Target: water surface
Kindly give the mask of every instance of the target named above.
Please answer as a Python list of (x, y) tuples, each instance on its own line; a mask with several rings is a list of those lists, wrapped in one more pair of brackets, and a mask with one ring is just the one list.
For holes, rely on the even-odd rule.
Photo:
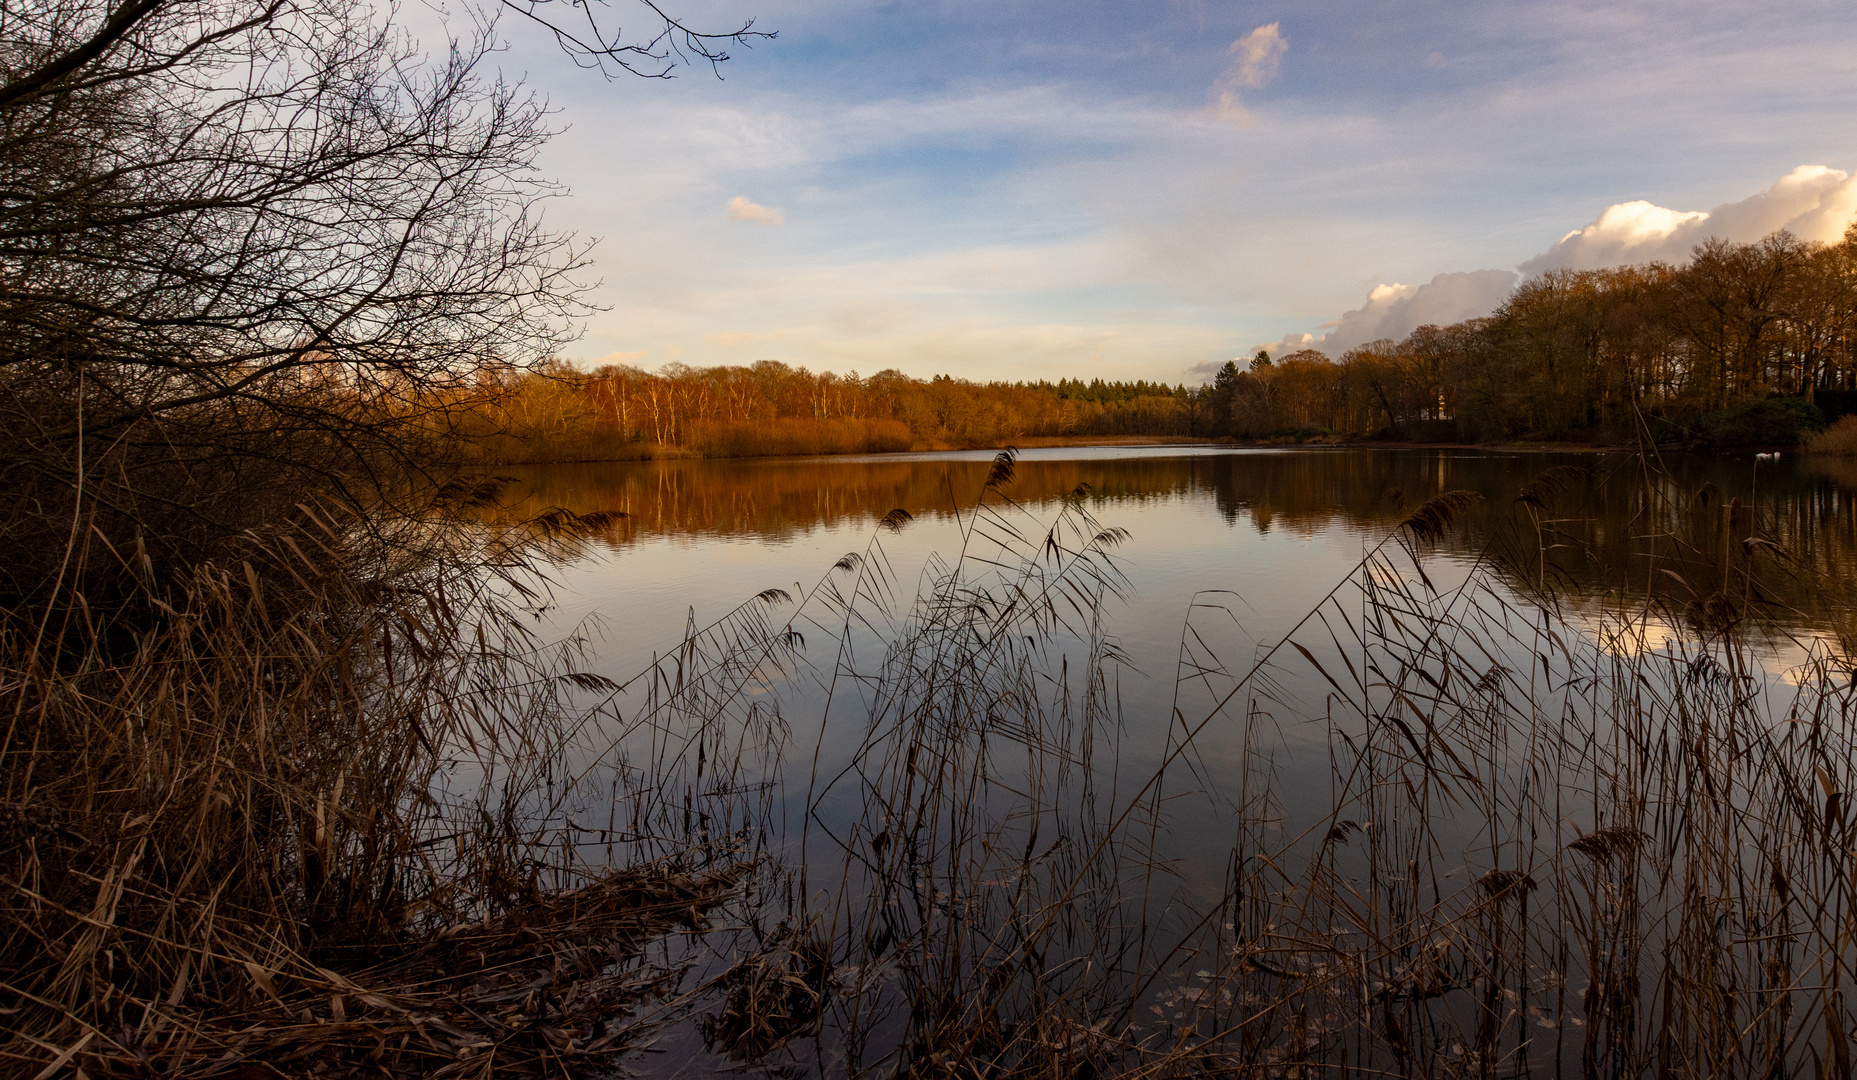
[[(1399, 650), (1369, 644), (1365, 623), (1399, 607), (1332, 601), (1313, 625), (1307, 616), (1333, 594), (1355, 599), (1375, 583), (1436, 597), (1476, 582), (1462, 603), (1521, 611), (1520, 632), (1490, 635), (1470, 677), (1504, 670), (1541, 704), (1579, 709), (1579, 689), (1528, 622), (1523, 596), (1543, 597), (1562, 613), (1549, 630), (1585, 633), (1643, 614), (1632, 649), (1727, 632), (1750, 644), (1772, 693), (1812, 648), (1846, 640), (1856, 566), (1857, 503), (1834, 467), (1702, 457), (1646, 461), (1633, 455), (1413, 450), (1257, 450), (1164, 448), (1049, 449), (1023, 454), (1009, 483), (986, 492), (992, 454), (557, 466), (517, 471), (530, 513), (552, 506), (628, 515), (588, 556), (560, 569), (546, 632), (587, 634), (586, 665), (616, 682), (653, 667), (654, 675), (613, 713), (638, 716), (685, 684), (696, 653), (678, 643), (765, 589), (784, 590), (767, 615), (805, 632), (796, 676), (762, 700), (781, 711), (780, 740), (752, 770), (775, 781), (758, 814), (769, 852), (820, 897), (858, 873), (836, 863), (838, 851), (878, 851), (870, 792), (896, 776), (859, 761), (869, 700), (835, 690), (837, 671), (871, 672), (925, 583), (964, 553), (969, 574), (1041, 547), (1042, 529), (1068, 511), (1127, 533), (1112, 549), (1113, 595), (1030, 654), (1046, 676), (1082, 669), (1097, 613), (1117, 659), (1104, 666), (1112, 720), (1090, 773), (1113, 810), (1171, 760), (1151, 828), (1136, 831), (1145, 866), (1165, 868), (1163, 888), (1138, 900), (1151, 942), (1164, 950), (1201, 932), (1191, 913), (1216, 909), (1246, 829), (1287, 851), (1332, 808), (1340, 716), (1392, 715), (1371, 690), (1335, 709), (1353, 690), (1316, 673), (1396, 660)], [(1360, 566), (1426, 498), (1453, 490), (1480, 494), (1435, 544), (1394, 545), (1403, 557)], [(1475, 820), (1436, 829), (1448, 854), (1439, 868), (1444, 889), (1488, 868)], [(1224, 697), (1237, 675), (1292, 634), (1308, 664), (1276, 664), (1234, 705)], [(854, 618), (804, 599), (850, 576), (876, 582)], [(1030, 836), (1043, 826), (1036, 815), (1015, 823), (1010, 784), (999, 786), (1001, 837)], [(699, 1072), (718, 1066), (686, 1029), (673, 1058)], [(850, 551), (882, 569), (872, 575), (832, 569)], [(913, 520), (895, 536), (879, 531), (878, 520), (900, 508)], [(730, 732), (717, 732), (709, 761), (728, 751)], [(1192, 753), (1169, 757), (1193, 727)], [(1268, 777), (1269, 798), (1257, 799), (1256, 778)], [(1595, 821), (1573, 816), (1566, 827), (1587, 830)], [(981, 892), (1009, 879), (981, 876)]]
[[(1761, 465), (1745, 459), (1678, 456), (1647, 464), (1634, 455), (1421, 450), (1255, 450), (1195, 447), (1049, 448), (1024, 452), (1005, 494), (1036, 518), (1050, 518), (1063, 498), (1087, 484), (1084, 502), (1100, 521), (1129, 531), (1119, 552), (1131, 589), (1113, 624), (1139, 670), (1170, 681), (1185, 617), (1199, 593), (1224, 595), (1249, 640), (1271, 640), (1335, 583), (1419, 501), (1444, 490), (1468, 489), (1486, 497), (1483, 509), (1438, 547), (1445, 563), (1476, 559), (1498, 527), (1526, 511), (1514, 499), (1542, 470), (1573, 465), (1593, 478), (1568, 480), (1542, 513), (1562, 581), (1596, 603), (1607, 595), (1657, 595), (1678, 606), (1740, 582), (1738, 558), (1747, 535), (1770, 537), (1786, 554), (1754, 563), (1759, 592), (1748, 595), (1775, 630), (1815, 636), (1840, 627), (1856, 565), (1857, 500), (1835, 466)], [(992, 457), (989, 451), (864, 457), (608, 463), (515, 468), (525, 509), (618, 510), (629, 516), (593, 556), (561, 572), (555, 626), (564, 628), (589, 619), (599, 630), (598, 664), (609, 676), (627, 675), (679, 640), (691, 619), (705, 623), (763, 589), (810, 584), (845, 552), (864, 549), (880, 516), (899, 507), (916, 519), (903, 534), (883, 542), (893, 565), (909, 577), (931, 552), (952, 553), (962, 541), (959, 524), (981, 492)], [(1657, 499), (1687, 500), (1712, 485), (1712, 509), (1678, 522), (1658, 519)]]
[[(1834, 470), (1788, 460), (1777, 466), (1724, 457), (1449, 450), (1251, 449), (1189, 447), (1035, 449), (1019, 456), (1013, 480), (985, 498), (1029, 546), (1072, 498), (1104, 525), (1128, 532), (1111, 554), (1124, 580), (1101, 614), (1118, 661), (1107, 668), (1119, 722), (1113, 756), (1120, 781), (1139, 783), (1166, 757), (1172, 733), (1218, 704), (1225, 675), (1242, 671), (1291, 633), (1424, 499), (1466, 489), (1483, 498), (1401, 575), (1446, 592), (1480, 565), (1520, 592), (1545, 583), (1571, 626), (1596, 628), (1608, 616), (1649, 608), (1649, 644), (1695, 633), (1711, 598), (1725, 598), (1739, 635), (1778, 688), (1811, 648), (1843, 639), (1857, 609), (1857, 497)], [(586, 667), (618, 682), (633, 680), (687, 637), (768, 588), (804, 598), (847, 552), (876, 553), (888, 582), (888, 608), (899, 615), (926, 583), (925, 569), (964, 551), (984, 567), (997, 526), (972, 527), (994, 457), (989, 451), (859, 457), (554, 465), (516, 470), (528, 513), (550, 506), (624, 512), (625, 521), (584, 559), (560, 569), (549, 632), (587, 634)], [(1275, 731), (1279, 813), (1320, 815), (1330, 792), (1329, 684), (1310, 673), (1277, 673), (1262, 704)], [(1220, 812), (1179, 817), (1159, 842), (1188, 882), (1213, 887), (1222, 871), (1235, 797), (1217, 788), (1254, 754), (1243, 724), (1224, 716), (1194, 737), (1192, 785)], [(784, 689), (780, 705), (790, 731), (783, 772), (833, 773), (833, 748), (855, 742), (826, 723), (819, 672)], [(829, 669), (838, 627), (810, 612), (793, 623), (810, 642), (805, 661)], [(914, 519), (898, 535), (879, 534), (878, 519), (899, 507)], [(1301, 635), (1319, 653), (1333, 638), (1316, 627)], [(673, 660), (654, 676), (660, 684), (679, 677)]]

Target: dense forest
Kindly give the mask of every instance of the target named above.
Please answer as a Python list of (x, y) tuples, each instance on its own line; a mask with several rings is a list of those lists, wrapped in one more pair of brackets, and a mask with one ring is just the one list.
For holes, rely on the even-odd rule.
[(474, 408), (445, 414), (456, 422), (468, 455), (485, 455), (498, 460), (592, 460), (655, 455), (678, 450), (713, 456), (906, 450), (914, 446), (990, 446), (1029, 436), (1193, 435), (1218, 429), (1209, 391), (1145, 382), (976, 383), (940, 375), (923, 381), (889, 369), (868, 377), (811, 372), (771, 360), (749, 366), (701, 368), (670, 364), (654, 374), (623, 366), (606, 366), (588, 374), (565, 366), (489, 376), (475, 391)]
[(1227, 363), (1208, 386), (1192, 387), (1143, 382), (975, 383), (939, 375), (924, 381), (890, 369), (868, 377), (815, 373), (773, 361), (703, 369), (671, 364), (654, 374), (614, 365), (587, 374), (567, 367), (486, 375), (458, 429), (477, 453), (504, 460), (586, 460), (644, 455), (671, 447), (711, 456), (905, 449), (914, 446), (980, 446), (1044, 436), (1198, 436), (1248, 439), (1389, 438), (1428, 441), (1531, 439), (1708, 444), (1789, 443), (1857, 403), (1857, 226), (1837, 245), (1812, 244), (1781, 232), (1749, 245), (1710, 240), (1683, 266), (1652, 264), (1586, 271), (1554, 270), (1525, 281), (1493, 315), (1448, 326), (1422, 326), (1402, 341), (1377, 340), (1333, 358), (1315, 350)]
[(1555, 270), (1525, 281), (1493, 315), (1445, 327), (1423, 326), (1402, 341), (1379, 340), (1347, 352), (1337, 362), (1310, 351), (1223, 375), (1231, 433), (1252, 437), (1310, 427), (1358, 435), (1385, 432), (1468, 439), (1547, 438), (1633, 442), (1641, 434), (1673, 442), (1790, 442), (1824, 415), (1848, 411), (1845, 394), (1857, 385), (1857, 230), (1856, 226), (1836, 245), (1807, 244), (1782, 231), (1753, 244), (1705, 242), (1682, 267), (1653, 264), (1584, 271)]

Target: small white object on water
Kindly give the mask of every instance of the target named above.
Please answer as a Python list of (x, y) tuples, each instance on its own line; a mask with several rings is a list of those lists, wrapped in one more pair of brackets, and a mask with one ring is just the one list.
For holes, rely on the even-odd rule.
[(1757, 453), (1755, 456), (1755, 462), (1777, 462), (1780, 458), (1780, 452), (1774, 452), (1772, 453)]

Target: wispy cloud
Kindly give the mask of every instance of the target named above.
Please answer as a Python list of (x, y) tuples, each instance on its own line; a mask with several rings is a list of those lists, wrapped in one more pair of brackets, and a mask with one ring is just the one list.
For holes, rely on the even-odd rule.
[(1288, 48), (1288, 42), (1281, 32), (1279, 21), (1255, 29), (1234, 41), (1228, 49), (1232, 59), (1228, 67), (1215, 81), (1211, 93), (1211, 109), (1218, 119), (1242, 125), (1249, 125), (1255, 118), (1241, 104), (1238, 93), (1243, 89), (1258, 89), (1267, 85), (1277, 77), (1282, 57)]
[(762, 206), (743, 196), (735, 196), (729, 201), (727, 209), (730, 220), (747, 222), (760, 225), (781, 225), (784, 221), (784, 213), (781, 209)]
[(1280, 59), (1288, 47), (1287, 39), (1282, 35), (1279, 21), (1259, 27), (1233, 42), (1228, 51), (1235, 57), (1232, 68), (1228, 69), (1228, 77), (1237, 85), (1249, 88), (1261, 88), (1274, 79), (1278, 72)]
[[(869, 0), (775, 1), (765, 21), (784, 30), (780, 45), (743, 54), (726, 83), (697, 78), (640, 87), (539, 75), (574, 126), (547, 148), (544, 168), (576, 193), (550, 209), (551, 222), (598, 236), (599, 305), (572, 357), (588, 364), (610, 351), (650, 348), (650, 362), (737, 363), (766, 356), (817, 367), (1025, 377), (1028, 358), (1059, 374), (1100, 354), (1105, 375), (1169, 378), (1293, 331), (1328, 335), (1351, 308), (1350, 332), (1394, 335), (1395, 306), (1418, 319), (1418, 294), (1440, 269), (1511, 268), (1580, 226), (1603, 226), (1554, 257), (1598, 257), (1627, 221), (1680, 258), (1695, 241), (1680, 220), (1706, 212), (1712, 229), (1735, 219), (1719, 203), (1763, 190), (1803, 160), (1857, 170), (1857, 129), (1836, 110), (1857, 91), (1848, 42), (1857, 29), (1857, 6), (1805, 0), (1781, 19), (1760, 18), (1751, 0), (1520, 0), (1506, 5), (1319, 5), (1288, 8), (1140, 0), (1055, 27), (1036, 5), (885, 5)], [(1809, 205), (1788, 195), (1775, 213), (1802, 235), (1837, 218), (1836, 178), (1820, 173)], [(792, 209), (795, 230), (731, 211), (735, 198), (769, 213)], [(1411, 283), (1413, 295), (1370, 302), (1369, 288), (1386, 281)], [(1650, 248), (1627, 242), (1616, 254), (1636, 260)], [(1231, 137), (1252, 112), (1267, 121)], [(982, 37), (1013, 47), (973, 52)], [(1601, 213), (1642, 199), (1640, 212)], [(552, 70), (539, 46), (534, 71)]]

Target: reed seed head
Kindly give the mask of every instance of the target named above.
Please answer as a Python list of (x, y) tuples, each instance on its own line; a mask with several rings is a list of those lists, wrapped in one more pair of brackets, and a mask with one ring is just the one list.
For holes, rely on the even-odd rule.
[(1428, 499), (1417, 507), (1400, 523), (1400, 527), (1409, 531), (1415, 539), (1423, 543), (1435, 543), (1443, 538), (1462, 512), (1482, 501), (1483, 497), (1477, 492), (1465, 490), (1443, 492)]

